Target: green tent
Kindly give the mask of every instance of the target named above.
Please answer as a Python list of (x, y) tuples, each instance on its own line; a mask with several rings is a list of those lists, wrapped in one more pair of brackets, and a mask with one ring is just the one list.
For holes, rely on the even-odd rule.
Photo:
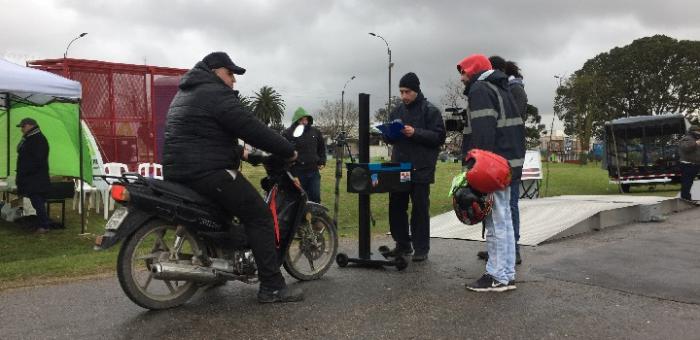
[[(80, 100), (82, 93), (81, 84), (48, 72), (25, 67), (0, 59), (0, 177), (15, 176), (16, 166), (16, 147), (23, 135), (16, 126), (23, 118), (30, 117), (36, 120), (49, 143), (49, 161), (50, 175), (82, 178), (85, 182), (92, 183), (92, 156), (81, 122)], [(81, 217), (82, 230), (84, 231), (84, 213)], [(83, 198), (82, 192), (80, 196), (81, 202)]]
[[(22, 137), (21, 130), (15, 126), (24, 118), (30, 117), (36, 120), (49, 143), (49, 167), (51, 176), (66, 176), (80, 178), (79, 158), (80, 142), (78, 138), (79, 129), (78, 125), (79, 103), (61, 102), (54, 102), (40, 106), (15, 101), (10, 98), (9, 107), (4, 108), (0, 107), (0, 130), (3, 134), (8, 133), (9, 138), (3, 138), (0, 142), (0, 177), (15, 176), (17, 152), (16, 147)], [(83, 169), (82, 176), (86, 182), (92, 183), (91, 150), (83, 132)]]

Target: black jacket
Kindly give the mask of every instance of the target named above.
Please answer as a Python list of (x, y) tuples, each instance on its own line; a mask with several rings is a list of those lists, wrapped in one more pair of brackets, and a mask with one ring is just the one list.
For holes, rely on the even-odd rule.
[(283, 136), (294, 144), (298, 153), (298, 158), (293, 167), (294, 171), (318, 171), (318, 166), (326, 164), (326, 154), (325, 141), (321, 132), (317, 129), (310, 125), (306, 126), (303, 134), (297, 138), (293, 137), (293, 132), (298, 124), (292, 124), (292, 126), (283, 132)]
[(238, 92), (229, 87), (201, 61), (184, 75), (179, 85), (179, 89), (170, 106), (167, 117), (163, 155), (163, 169), (166, 180), (187, 181), (205, 176), (219, 170), (237, 168), (240, 164), (242, 148), (237, 145), (239, 138), (252, 146), (283, 157), (292, 157), (295, 149), (289, 142), (254, 116), (239, 100)]
[(444, 123), (440, 111), (419, 92), (416, 100), (408, 105), (402, 103), (393, 110), (390, 115), (390, 121), (401, 119), (404, 125), (410, 125), (416, 130), (411, 138), (403, 137), (395, 141), (386, 141), (393, 144), (392, 162), (412, 162), (412, 183), (433, 183), (437, 158), (440, 150), (440, 146), (444, 144), (446, 133)]
[(468, 116), (468, 125), (464, 131), (462, 150), (463, 155), (474, 148), (491, 151), (507, 159), (511, 166), (513, 179), (520, 179), (525, 155), (525, 131), (523, 121), (519, 113), (514, 99), (508, 89), (508, 82), (505, 74), (497, 70), (493, 70), (475, 74), (465, 89), (465, 94), (468, 98), (469, 105)]
[(513, 78), (509, 80), (509, 89), (515, 101), (516, 106), (521, 117), (525, 122), (527, 119), (527, 108), (528, 100), (527, 95), (525, 91), (523, 82), (521, 78)]
[(18, 154), (16, 171), (17, 173), (16, 180), (17, 190), (19, 195), (28, 196), (34, 194), (44, 194), (48, 193), (50, 185), (48, 157), (49, 153), (49, 146), (47, 140), (38, 127), (36, 127), (24, 135), (17, 147)]

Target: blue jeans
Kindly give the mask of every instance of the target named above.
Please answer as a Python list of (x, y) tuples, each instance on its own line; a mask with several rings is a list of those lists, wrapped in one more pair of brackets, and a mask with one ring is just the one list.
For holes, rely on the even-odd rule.
[(520, 230), (519, 206), (520, 186), (521, 180), (512, 180), (510, 187), (510, 205), (512, 220), (513, 227), (515, 240), (516, 253), (520, 252), (519, 251), (519, 246), (517, 243), (520, 238), (519, 228)]
[(315, 202), (321, 204), (320, 189), (320, 182), (321, 178), (319, 170), (314, 171), (299, 171), (296, 175), (299, 179), (303, 189), (305, 190), (308, 196), (309, 201)]
[(496, 280), (504, 284), (515, 279), (515, 241), (510, 208), (510, 186), (504, 190), (493, 193), (494, 199), (494, 205), (491, 213), (485, 220), (487, 249), (489, 256), (486, 266), (486, 272)]

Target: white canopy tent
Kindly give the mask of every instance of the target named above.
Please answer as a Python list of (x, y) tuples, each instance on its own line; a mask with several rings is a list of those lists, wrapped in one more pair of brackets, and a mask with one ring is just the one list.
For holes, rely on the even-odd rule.
[[(85, 174), (84, 168), (91, 169), (91, 160), (89, 154), (89, 149), (83, 147), (83, 124), (81, 124), (80, 100), (82, 96), (82, 89), (80, 83), (49, 72), (21, 66), (0, 58), (0, 116), (5, 116), (0, 125), (5, 125), (6, 145), (6, 158), (0, 159), (0, 163), (5, 163), (7, 175), (11, 174), (13, 151), (12, 142), (16, 143), (22, 137), (18, 130), (14, 127), (22, 116), (30, 116), (38, 121), (45, 135), (51, 139), (52, 146), (49, 157), (50, 167), (58, 162), (77, 164), (72, 171), (63, 172), (64, 175), (68, 173), (85, 180)], [(81, 230), (84, 231), (84, 208), (81, 217)], [(83, 202), (83, 194), (81, 189), (80, 197), (81, 207)], [(89, 173), (89, 181), (92, 182), (92, 173)], [(83, 155), (87, 150), (87, 159)]]
[(81, 83), (44, 71), (30, 68), (15, 64), (0, 58), (0, 93), (7, 93), (20, 99), (34, 104), (43, 105), (58, 98), (63, 99), (68, 99), (78, 101), (81, 97)]

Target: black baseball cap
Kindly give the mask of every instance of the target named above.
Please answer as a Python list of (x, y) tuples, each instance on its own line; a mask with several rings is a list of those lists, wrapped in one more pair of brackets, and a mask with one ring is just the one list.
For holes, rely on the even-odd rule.
[(33, 119), (28, 117), (22, 119), (19, 124), (16, 125), (16, 127), (22, 127), (25, 125), (31, 125), (38, 126), (37, 122)]
[(246, 71), (244, 68), (237, 66), (225, 52), (214, 52), (204, 57), (202, 61), (212, 70), (218, 68), (224, 67), (230, 70), (235, 74), (240, 75), (244, 74)]

